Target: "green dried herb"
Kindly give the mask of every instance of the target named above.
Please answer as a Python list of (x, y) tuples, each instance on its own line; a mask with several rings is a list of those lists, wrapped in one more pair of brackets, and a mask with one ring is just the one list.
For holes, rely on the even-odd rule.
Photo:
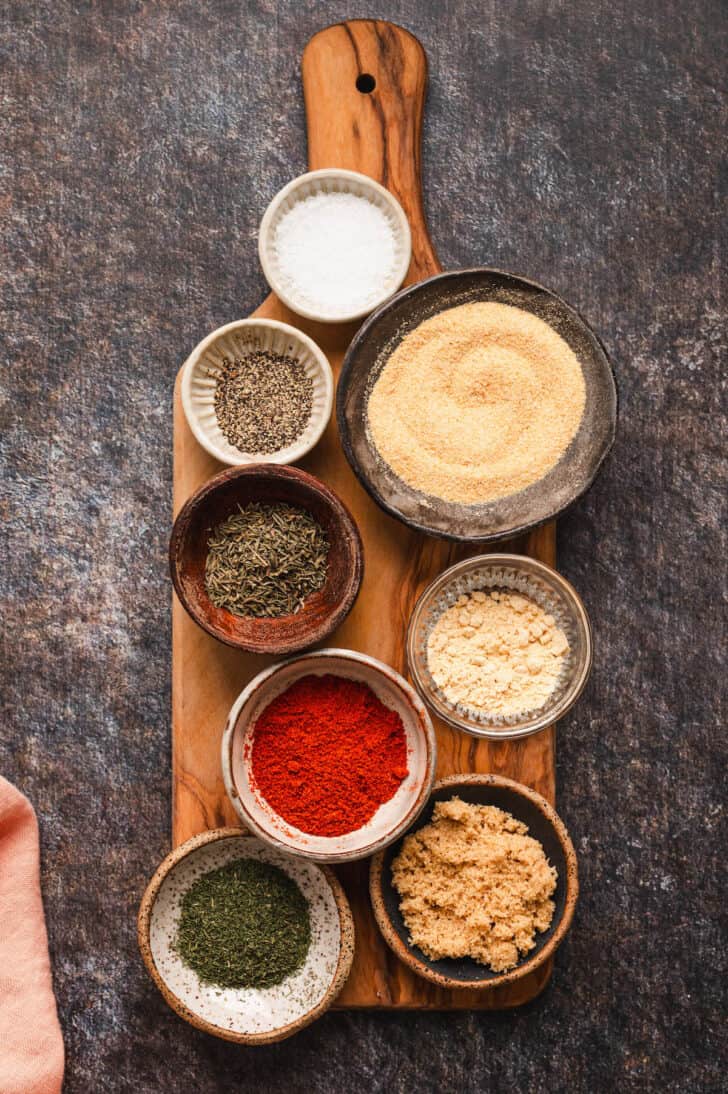
[(181, 903), (181, 915), (174, 947), (184, 962), (205, 982), (224, 988), (266, 988), (280, 983), (303, 966), (310, 944), (311, 934), (308, 903), (295, 882), (279, 868), (258, 860), (242, 858), (200, 876), (185, 894)]
[(214, 402), (216, 417), (221, 430), (228, 442), (244, 452), (252, 454), (270, 454), (289, 446), (303, 433), (310, 419), (313, 405), (313, 382), (301, 361), (288, 355), (251, 347), (242, 357), (224, 358), (216, 369), (207, 369), (216, 379)]
[(257, 618), (272, 618), (299, 612), (306, 598), (325, 585), (329, 545), (325, 532), (307, 511), (282, 503), (268, 505), (255, 503), (242, 508), (215, 529), (210, 535), (205, 570), (205, 582), (208, 595), (213, 604), (236, 615)]

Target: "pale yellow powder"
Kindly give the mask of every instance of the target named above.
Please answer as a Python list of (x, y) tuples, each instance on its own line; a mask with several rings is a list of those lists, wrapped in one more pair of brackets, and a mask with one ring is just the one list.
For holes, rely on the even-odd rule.
[(402, 849), (392, 865), (392, 880), (401, 898), (400, 907), (412, 944), (420, 948), (430, 960), (470, 957), (498, 972), (508, 970), (535, 946), (535, 934), (549, 928), (556, 908), (551, 898), (556, 888), (557, 872), (548, 862), (542, 845), (528, 834), (528, 827), (497, 807), (468, 804), (456, 797), (435, 805), (432, 822), (404, 840)]
[(461, 597), (440, 616), (430, 633), (427, 646), (427, 662), (434, 681), (452, 703), (461, 703), (473, 710), (506, 717), (537, 710), (543, 706), (557, 685), (569, 647), (568, 640), (551, 615), (546, 612), (533, 599), (505, 590), (493, 590), (488, 592), (477, 591)]
[(368, 404), (368, 424), (375, 447), (396, 474), (415, 490), (446, 500), (470, 504), (484, 503), (519, 492), (542, 478), (558, 462), (578, 430), (585, 404), (585, 382), (579, 361), (564, 339), (542, 319), (515, 306), (481, 301), (448, 309), (425, 321), (403, 339), (386, 364), (372, 390)]

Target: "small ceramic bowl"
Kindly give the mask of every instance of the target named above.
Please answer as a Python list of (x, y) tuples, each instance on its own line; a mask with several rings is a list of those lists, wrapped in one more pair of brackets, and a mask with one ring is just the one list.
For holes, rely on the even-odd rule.
[[(436, 743), (433, 727), (424, 705), (409, 684), (391, 668), (369, 656), (344, 649), (323, 649), (277, 664), (263, 671), (243, 690), (230, 711), (222, 742), (222, 763), (224, 783), (233, 806), (244, 824), (269, 844), (284, 851), (320, 862), (339, 863), (367, 857), (397, 839), (415, 819), (426, 802), (433, 782), (436, 762)], [(311, 835), (294, 828), (273, 811), (255, 785), (250, 766), (250, 749), (256, 721), (271, 701), (297, 680), (310, 674), (319, 675), (330, 674), (366, 683), (383, 704), (399, 713), (406, 731), (409, 773), (392, 799), (382, 805), (366, 825), (350, 833), (333, 837)]]
[[(339, 626), (350, 610), (359, 591), (363, 572), (363, 550), (357, 527), (343, 503), (324, 483), (300, 469), (267, 464), (247, 466), (223, 471), (203, 485), (186, 503), (177, 516), (171, 536), (169, 552), (171, 574), (176, 592), (183, 606), (196, 623), (218, 640), (249, 652), (282, 655), (304, 649), (322, 640)], [(205, 588), (205, 566), (210, 532), (241, 507), (253, 502), (266, 503), (282, 502), (301, 507), (311, 514), (327, 534), (329, 545), (327, 576), (323, 588), (309, 596), (299, 612), (272, 619), (241, 617), (212, 604)]]
[(558, 871), (557, 886), (554, 896), (555, 908), (553, 920), (547, 931), (536, 935), (536, 946), (516, 967), (506, 972), (497, 973), (470, 958), (431, 960), (409, 942), (409, 935), (399, 908), (400, 898), (392, 883), (391, 867), (402, 846), (402, 839), (373, 858), (370, 869), (370, 894), (376, 921), (386, 941), (397, 957), (420, 976), (445, 988), (490, 989), (514, 982), (534, 972), (552, 956), (567, 934), (572, 921), (578, 896), (578, 871), (576, 854), (566, 828), (550, 804), (536, 792), (518, 783), (495, 775), (456, 775), (441, 780), (434, 786), (430, 801), (407, 835), (430, 823), (435, 803), (457, 796), (468, 803), (497, 806), (528, 826), (528, 834), (540, 842), (550, 863)]
[[(304, 174), (288, 183), (271, 201), (262, 219), (259, 234), (259, 257), (265, 277), (276, 296), (294, 312), (309, 319), (327, 323), (343, 323), (363, 318), (390, 297), (401, 285), (407, 273), (411, 257), (411, 235), (408, 220), (401, 206), (391, 193), (366, 175), (344, 169), (323, 169)], [(383, 212), (393, 233), (395, 248), (394, 262), (390, 270), (384, 272), (378, 292), (366, 301), (366, 306), (335, 312), (312, 307), (309, 303), (294, 296), (282, 273), (276, 247), (276, 233), (283, 217), (297, 203), (319, 193), (351, 193), (371, 203)], [(347, 246), (347, 240), (343, 237), (339, 241), (343, 251)]]
[[(592, 644), (590, 623), (583, 603), (569, 582), (549, 566), (529, 557), (512, 554), (488, 554), (464, 560), (440, 574), (423, 592), (415, 605), (408, 628), (407, 639), (408, 664), (416, 687), (433, 711), (447, 723), (470, 734), (498, 740), (528, 736), (556, 722), (574, 705), (585, 687), (592, 666)], [(569, 642), (561, 673), (554, 690), (542, 707), (511, 716), (493, 715), (451, 701), (438, 686), (429, 671), (427, 649), (430, 632), (441, 616), (461, 595), (490, 589), (510, 590), (532, 599), (552, 615)]]
[[(183, 366), (181, 385), (182, 406), (190, 428), (198, 442), (215, 458), (230, 465), (257, 463), (289, 464), (301, 459), (317, 444), (328, 423), (332, 412), (334, 385), (331, 367), (324, 353), (311, 338), (290, 325), (274, 320), (252, 318), (230, 323), (215, 330), (199, 343)], [(214, 404), (217, 376), (223, 359), (243, 356), (251, 350), (265, 350), (291, 357), (300, 362), (313, 385), (313, 404), (308, 424), (302, 433), (291, 445), (272, 453), (265, 454), (245, 452), (230, 444), (219, 427)]]
[[(348, 978), (354, 951), (354, 925), (348, 901), (337, 879), (330, 870), (286, 856), (232, 827), (208, 831), (189, 840), (166, 856), (147, 887), (138, 913), (138, 941), (146, 967), (167, 1003), (187, 1022), (206, 1033), (241, 1044), (263, 1044), (282, 1040), (314, 1021), (329, 1008)], [(264, 989), (224, 989), (202, 982), (194, 971), (186, 966), (173, 947), (183, 896), (199, 876), (239, 858), (255, 858), (278, 867), (294, 880), (309, 903), (311, 922), (311, 943), (303, 968), (279, 985)]]

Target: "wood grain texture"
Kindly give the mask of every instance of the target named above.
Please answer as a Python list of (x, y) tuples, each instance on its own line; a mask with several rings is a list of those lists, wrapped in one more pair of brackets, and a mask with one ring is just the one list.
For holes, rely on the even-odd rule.
[[(426, 84), (426, 57), (418, 41), (406, 31), (383, 22), (355, 21), (322, 30), (306, 46), (302, 66), (311, 169), (338, 166), (364, 172), (389, 188), (403, 204), (412, 228), (413, 254), (407, 284), (440, 270), (424, 219), (420, 175), (420, 136)], [(333, 418), (322, 440), (301, 465), (328, 483), (347, 502), (364, 540), (365, 570), (361, 593), (351, 614), (326, 643), (364, 651), (404, 671), (404, 635), (411, 608), (424, 586), (446, 566), (478, 550), (420, 536), (384, 515), (359, 486), (342, 453)], [(228, 649), (205, 634), (190, 620), (175, 598), (173, 611), (173, 838), (175, 845), (208, 827), (235, 824), (235, 816), (225, 796), (220, 767), (220, 739), (229, 707), (248, 680), (271, 660)], [(366, 862), (339, 869), (356, 920), (357, 946), (352, 973), (339, 999), (340, 1008), (378, 1006), (420, 1009), (493, 1009), (519, 1005), (537, 995), (550, 977), (550, 963), (519, 983), (487, 992), (447, 992), (418, 978), (395, 958), (380, 936), (369, 907)], [(554, 802), (554, 729), (518, 741), (498, 743), (476, 740), (438, 723), (438, 776), (459, 772), (492, 772), (524, 782)], [(174, 415), (174, 511), (220, 467), (194, 440), (182, 413), (178, 379)], [(254, 314), (290, 321), (313, 337), (329, 356), (335, 376), (355, 328), (351, 326), (328, 326), (299, 320), (271, 294)], [(552, 523), (506, 546), (552, 564), (555, 560), (555, 529)], [(370, 95), (358, 92), (355, 83), (361, 72), (373, 74), (377, 86)]]

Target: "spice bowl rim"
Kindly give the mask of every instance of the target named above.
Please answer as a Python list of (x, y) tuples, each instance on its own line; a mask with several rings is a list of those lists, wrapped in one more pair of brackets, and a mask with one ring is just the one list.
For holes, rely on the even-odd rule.
[[(369, 655), (353, 650), (331, 647), (315, 650), (277, 662), (265, 668), (249, 681), (233, 703), (222, 735), (221, 750), (223, 780), (229, 800), (242, 823), (263, 841), (285, 853), (319, 863), (338, 864), (367, 858), (396, 841), (415, 821), (428, 802), (434, 782), (437, 756), (437, 744), (435, 732), (427, 707), (415, 689), (396, 670)], [(385, 676), (399, 691), (413, 712), (413, 721), (422, 737), (425, 751), (425, 767), (424, 776), (414, 799), (400, 818), (386, 833), (355, 849), (342, 852), (312, 850), (296, 839), (286, 842), (279, 833), (263, 827), (245, 806), (233, 773), (233, 748), (240, 744), (236, 730), (243, 711), (276, 674), (291, 665), (300, 664), (304, 670), (296, 679), (305, 674), (305, 663), (322, 659), (332, 661), (331, 674), (336, 675), (336, 661), (356, 662), (379, 676)], [(363, 829), (356, 829), (342, 837), (329, 837), (334, 840), (352, 836)], [(250, 730), (249, 723), (242, 731), (244, 737)]]
[[(309, 335), (290, 324), (279, 320), (261, 317), (248, 317), (222, 325), (211, 332), (197, 344), (185, 361), (181, 369), (180, 394), (186, 420), (197, 442), (213, 457), (226, 465), (235, 467), (262, 464), (288, 465), (297, 462), (310, 452), (320, 440), (331, 418), (334, 400), (334, 380), (331, 365), (324, 351)], [(284, 448), (269, 454), (247, 454), (238, 449), (234, 457), (214, 441), (202, 424), (195, 408), (192, 393), (192, 380), (207, 350), (219, 340), (239, 330), (256, 328), (279, 332), (294, 342), (298, 342), (310, 355), (324, 388), (324, 404), (319, 412), (309, 420), (313, 425), (312, 429), (306, 428), (306, 440), (299, 439)]]
[(233, 1031), (217, 1025), (198, 1015), (171, 990), (157, 967), (152, 950), (151, 937), (151, 921), (154, 905), (164, 882), (179, 863), (202, 847), (229, 838), (255, 839), (254, 835), (238, 827), (227, 826), (209, 830), (192, 837), (171, 850), (160, 863), (146, 887), (140, 903), (137, 918), (137, 942), (146, 968), (167, 1004), (182, 1018), (195, 1028), (224, 1040), (247, 1045), (259, 1045), (273, 1043), (288, 1038), (317, 1019), (331, 1006), (343, 987), (350, 973), (354, 951), (355, 927), (350, 905), (343, 888), (333, 871), (324, 865), (317, 864), (331, 891), (339, 917), (339, 954), (335, 971), (324, 995), (315, 1006), (292, 1021), (272, 1030), (260, 1033), (248, 1033)]
[[(566, 864), (564, 883), (564, 907), (551, 937), (530, 957), (526, 956), (512, 969), (481, 980), (460, 979), (436, 970), (416, 955), (415, 948), (409, 941), (405, 943), (393, 925), (384, 900), (383, 879), (387, 849), (383, 849), (372, 857), (369, 874), (369, 893), (376, 923), (385, 941), (395, 955), (419, 976), (446, 989), (486, 991), (512, 984), (538, 971), (554, 954), (565, 938), (572, 924), (579, 895), (578, 860), (574, 846), (566, 826), (551, 803), (530, 787), (511, 779), (492, 773), (462, 773), (443, 777), (434, 784), (427, 804), (434, 803), (435, 795), (445, 790), (452, 790), (451, 797), (456, 796), (459, 787), (486, 786), (502, 787), (531, 802), (542, 814), (554, 832), (563, 851)], [(546, 976), (538, 990), (542, 990), (546, 982)]]
[[(326, 483), (300, 468), (269, 463), (243, 465), (222, 470), (202, 484), (185, 502), (176, 515), (169, 541), (169, 565), (174, 589), (181, 604), (192, 620), (215, 639), (231, 647), (251, 653), (286, 656), (308, 648), (323, 640), (339, 626), (350, 612), (359, 594), (363, 577), (364, 563), (363, 544), (357, 524), (345, 503)], [(184, 542), (190, 525), (199, 518), (199, 511), (211, 494), (231, 481), (261, 476), (295, 483), (298, 489), (312, 491), (335, 515), (348, 566), (345, 583), (339, 600), (304, 637), (292, 640), (282, 621), (304, 619), (304, 611), (297, 615), (280, 617), (281, 627), (276, 629), (276, 638), (235, 638), (219, 629), (189, 594), (184, 573)], [(308, 509), (304, 500), (290, 503)], [(274, 627), (278, 620), (271, 619), (269, 623)]]
[[(391, 191), (364, 173), (341, 168), (323, 168), (304, 173), (291, 180), (274, 195), (267, 207), (260, 222), (258, 245), (259, 260), (268, 285), (279, 300), (297, 315), (309, 320), (326, 324), (344, 324), (362, 319), (377, 309), (400, 289), (406, 277), (411, 261), (412, 250), (411, 231), (407, 216), (401, 204)], [(402, 248), (402, 255), (396, 273), (386, 291), (375, 298), (371, 305), (335, 316), (323, 314), (304, 306), (282, 287), (276, 275), (275, 264), (271, 258), (272, 244), (271, 231), (276, 217), (283, 203), (294, 193), (313, 181), (324, 179), (334, 181), (341, 180), (355, 182), (363, 190), (368, 190), (389, 206), (396, 221), (396, 228)]]
[[(571, 583), (553, 567), (530, 556), (495, 552), (475, 556), (462, 560), (440, 573), (422, 592), (416, 602), (409, 619), (405, 642), (408, 668), (418, 692), (435, 715), (451, 726), (474, 737), (500, 741), (524, 738), (552, 725), (566, 715), (578, 701), (588, 681), (593, 663), (593, 638), (590, 620), (582, 599)], [(487, 722), (478, 723), (464, 718), (440, 699), (429, 684), (416, 644), (416, 633), (421, 615), (431, 601), (461, 575), (476, 570), (486, 565), (507, 567), (524, 572), (533, 571), (555, 588), (558, 597), (568, 605), (576, 617), (583, 646), (583, 666), (575, 671), (556, 702), (546, 701), (543, 707), (512, 725), (497, 726)]]

